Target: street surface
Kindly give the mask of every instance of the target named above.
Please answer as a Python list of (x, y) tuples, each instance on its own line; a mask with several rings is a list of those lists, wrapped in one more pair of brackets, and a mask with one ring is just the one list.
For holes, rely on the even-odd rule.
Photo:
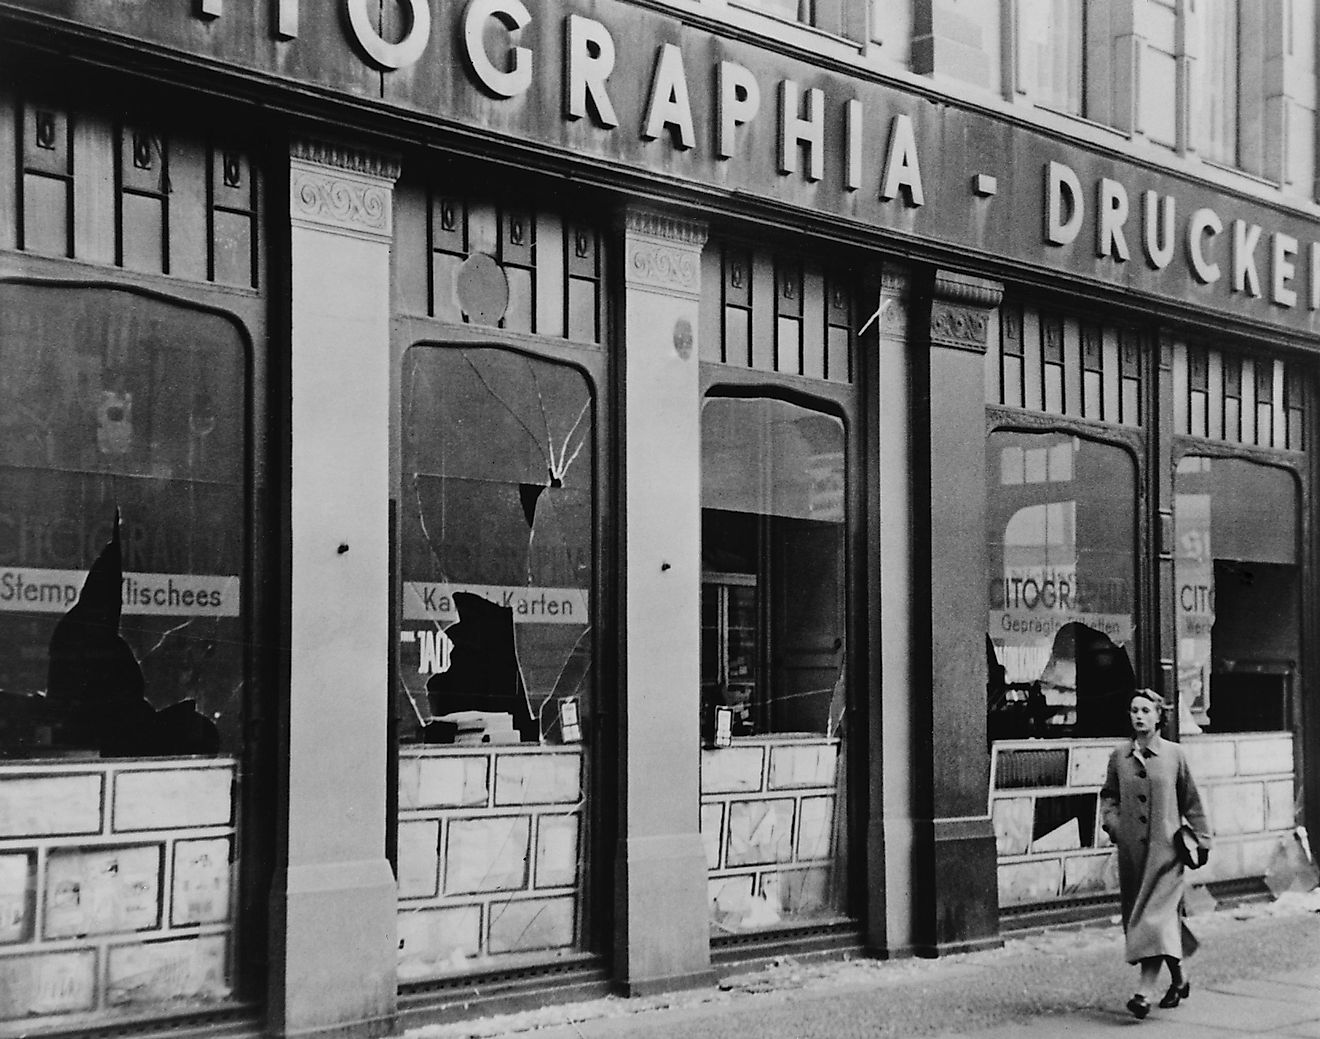
[(1121, 930), (1114, 922), (1007, 938), (1004, 948), (940, 959), (799, 964), (789, 959), (763, 970), (724, 979), (719, 989), (635, 999), (610, 998), (449, 1025), (428, 1026), (407, 1031), (407, 1039), (521, 1036), (527, 1039), (728, 1039), (732, 1037), (791, 1039), (976, 1035), (986, 1039), (1084, 1039), (1121, 1033), (1153, 1039), (1271, 1035), (1320, 1039), (1320, 892), (1285, 895), (1279, 902), (1222, 909), (1196, 919), (1202, 950), (1190, 963), (1191, 998), (1176, 1010), (1155, 1009), (1140, 1023), (1123, 1009), (1136, 981), (1136, 969), (1123, 963)]

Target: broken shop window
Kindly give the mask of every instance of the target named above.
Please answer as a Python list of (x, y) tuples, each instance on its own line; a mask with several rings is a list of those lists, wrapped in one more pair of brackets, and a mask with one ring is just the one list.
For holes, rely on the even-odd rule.
[(701, 692), (707, 749), (702, 756), (701, 832), (707, 855), (711, 937), (842, 919), (848, 905), (848, 776), (846, 629), (846, 438), (842, 419), (775, 398), (710, 397), (702, 410), (702, 499)]
[(240, 592), (244, 526), (245, 341), (227, 319), (118, 289), (5, 283), (0, 286), (0, 753), (11, 756), (212, 754), (237, 750), (241, 735), (245, 659)]
[(402, 406), (401, 568), (403, 589), (400, 708), (406, 739), (435, 743), (574, 742), (588, 726), (592, 700), (593, 629), (590, 616), (594, 544), (594, 403), (589, 381), (574, 368), (510, 350), (422, 345), (411, 347), (404, 359)]
[(1176, 602), (1180, 731), (1184, 734), (1291, 730), (1293, 724), (1301, 638), (1301, 577), (1298, 562), (1297, 479), (1289, 470), (1245, 459), (1186, 455), (1177, 461), (1174, 502)]
[(845, 711), (845, 430), (840, 419), (781, 400), (715, 397), (707, 400), (702, 412), (702, 696), (706, 725), (713, 736), (711, 719), (727, 710), (732, 737), (785, 732), (837, 736)]
[(1135, 646), (1136, 467), (1127, 450), (1065, 433), (1032, 433), (1000, 430), (987, 439), (987, 575), (989, 610), (986, 640), (988, 736), (989, 740), (1037, 737), (1113, 738), (1129, 733), (1127, 707), (1137, 681), (1129, 647)]

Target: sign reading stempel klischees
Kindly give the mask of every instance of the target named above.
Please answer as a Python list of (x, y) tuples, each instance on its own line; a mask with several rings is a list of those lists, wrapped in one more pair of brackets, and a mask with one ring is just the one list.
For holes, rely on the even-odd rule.
[[(240, 611), (240, 578), (236, 575), (125, 573), (122, 582), (123, 613), (130, 615), (150, 615), (204, 617), (237, 617)], [(0, 567), (0, 612), (64, 613), (76, 603), (88, 573), (84, 570)]]
[(574, 624), (585, 625), (590, 623), (588, 593), (585, 589), (519, 586), (472, 585), (432, 582), (404, 582), (404, 619), (410, 621), (432, 621), (447, 625), (462, 619), (453, 598), (455, 593), (464, 592), (478, 596), (512, 611), (514, 623)]

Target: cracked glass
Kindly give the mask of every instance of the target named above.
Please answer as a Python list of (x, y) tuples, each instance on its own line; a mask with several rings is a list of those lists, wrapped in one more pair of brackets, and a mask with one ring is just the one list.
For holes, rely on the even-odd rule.
[(409, 348), (403, 364), (401, 524), (402, 608), (400, 713), (403, 739), (427, 743), (578, 743), (590, 722), (593, 691), (591, 601), (593, 562), (594, 399), (588, 379), (577, 369), (506, 349), (420, 345)]
[(240, 581), (244, 553), (246, 399), (245, 340), (235, 325), (217, 315), (119, 289), (0, 283), (0, 752), (8, 756), (212, 754), (237, 750), (241, 735), (245, 658)]

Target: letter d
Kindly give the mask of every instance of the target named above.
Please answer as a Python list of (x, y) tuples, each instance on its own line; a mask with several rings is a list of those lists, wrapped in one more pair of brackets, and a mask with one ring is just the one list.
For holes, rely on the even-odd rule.
[(1081, 185), (1074, 171), (1062, 163), (1051, 161), (1046, 166), (1046, 196), (1045, 237), (1048, 244), (1067, 245), (1075, 240), (1082, 226), (1084, 205)]

